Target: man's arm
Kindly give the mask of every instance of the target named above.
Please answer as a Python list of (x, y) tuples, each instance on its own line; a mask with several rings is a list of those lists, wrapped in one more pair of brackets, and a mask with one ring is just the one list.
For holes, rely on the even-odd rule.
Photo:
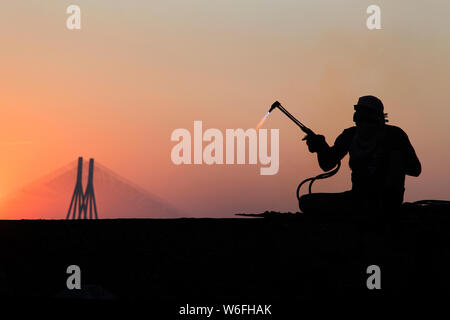
[(351, 142), (351, 135), (348, 129), (347, 129), (336, 138), (334, 145), (330, 147), (325, 140), (324, 136), (320, 135), (316, 135), (306, 138), (307, 142), (310, 152), (317, 152), (319, 165), (323, 171), (328, 171), (334, 168), (337, 164), (347, 153), (349, 149)]

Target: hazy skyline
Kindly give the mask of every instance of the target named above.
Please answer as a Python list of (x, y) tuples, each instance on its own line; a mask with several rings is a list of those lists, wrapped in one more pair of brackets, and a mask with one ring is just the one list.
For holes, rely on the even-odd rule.
[[(194, 120), (201, 120), (205, 129), (254, 128), (274, 101), (278, 100), (293, 114), (317, 133), (324, 134), (331, 145), (344, 128), (352, 126), (353, 105), (361, 95), (372, 94), (382, 98), (391, 125), (397, 125), (406, 131), (422, 163), (423, 171), (419, 178), (407, 177), (405, 200), (447, 199), (449, 190), (450, 132), (448, 124), (450, 100), (447, 85), (450, 81), (450, 24), (447, 18), (450, 3), (446, 1), (248, 1), (92, 1), (76, 0), (82, 11), (82, 30), (71, 31), (66, 28), (66, 9), (73, 1), (16, 1), (1, 4), (0, 37), (2, 44), (1, 60), (0, 101), (3, 122), (0, 128), (0, 198), (81, 156), (93, 158), (192, 216), (230, 216), (237, 212), (298, 211), (295, 190), (300, 181), (320, 172), (315, 155), (309, 153), (301, 138), (305, 135), (279, 112), (272, 114), (262, 127), (280, 129), (280, 161), (278, 175), (261, 177), (258, 165), (173, 165), (170, 156), (174, 143), (169, 139), (173, 130), (183, 128), (193, 131)], [(316, 183), (314, 191), (343, 191), (351, 187), (347, 156), (340, 172), (329, 180)], [(381, 7), (382, 31), (366, 29), (366, 7), (375, 3)]]

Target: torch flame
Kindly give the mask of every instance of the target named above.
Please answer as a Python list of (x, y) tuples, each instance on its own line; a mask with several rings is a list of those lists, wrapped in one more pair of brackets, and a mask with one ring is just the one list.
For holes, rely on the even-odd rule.
[(259, 123), (257, 124), (256, 129), (257, 130), (263, 125), (265, 121), (268, 117), (270, 114), (270, 112), (267, 112), (265, 116), (261, 119)]

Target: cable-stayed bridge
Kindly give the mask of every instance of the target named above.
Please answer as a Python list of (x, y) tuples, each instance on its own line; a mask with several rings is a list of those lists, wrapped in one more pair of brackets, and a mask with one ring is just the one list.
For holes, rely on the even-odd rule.
[[(81, 192), (83, 196), (92, 193), (88, 191), (92, 187), (93, 203), (86, 202), (86, 217), (83, 210), (79, 216), (79, 204), (84, 202), (83, 198), (77, 205), (77, 214), (75, 218), (95, 218), (94, 201), (99, 218), (173, 218), (180, 217), (181, 213), (166, 201), (144, 189), (96, 161), (92, 163), (93, 176), (91, 186), (89, 186), (89, 170), (81, 170)], [(75, 160), (1, 199), (0, 206), (0, 219), (55, 219), (74, 218), (70, 213), (69, 208), (73, 197), (78, 175), (80, 174), (79, 169), (80, 160)], [(89, 162), (81, 160), (83, 168), (89, 168)], [(88, 210), (91, 203), (92, 211)], [(74, 210), (74, 203), (70, 209)]]

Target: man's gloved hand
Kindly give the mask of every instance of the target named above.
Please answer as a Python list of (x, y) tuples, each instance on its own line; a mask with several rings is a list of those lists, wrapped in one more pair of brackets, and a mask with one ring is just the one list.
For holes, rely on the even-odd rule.
[(311, 134), (306, 135), (302, 140), (306, 140), (307, 145), (310, 152), (313, 153), (322, 150), (328, 146), (323, 135)]

